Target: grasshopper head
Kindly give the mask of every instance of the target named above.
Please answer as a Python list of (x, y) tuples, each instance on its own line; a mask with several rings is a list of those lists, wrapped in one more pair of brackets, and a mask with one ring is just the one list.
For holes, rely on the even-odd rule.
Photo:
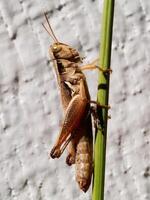
[(73, 48), (66, 44), (62, 43), (59, 42), (54, 33), (48, 19), (46, 13), (45, 15), (44, 13), (47, 24), (47, 26), (46, 26), (43, 24), (42, 24), (45, 29), (53, 40), (54, 42), (55, 43), (51, 45), (49, 50), (51, 55), (51, 53), (52, 53), (54, 57), (54, 59), (65, 59), (69, 61), (76, 62), (76, 63), (78, 62), (82, 62), (82, 59), (79, 54), (77, 50)]
[(73, 48), (66, 44), (60, 43), (54, 43), (54, 44), (50, 46), (50, 49), (56, 59), (64, 59), (74, 62), (80, 62), (83, 60), (80, 57), (80, 56), (77, 50)]

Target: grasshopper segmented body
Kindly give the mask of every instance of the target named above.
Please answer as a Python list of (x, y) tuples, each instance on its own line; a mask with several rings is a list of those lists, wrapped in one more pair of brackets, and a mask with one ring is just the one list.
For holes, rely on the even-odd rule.
[(59, 42), (54, 34), (47, 17), (45, 14), (46, 21), (48, 26), (43, 25), (46, 30), (53, 39), (55, 43), (51, 45), (49, 49), (50, 56), (53, 62), (61, 95), (61, 97), (64, 113), (64, 117), (63, 124), (56, 142), (49, 155), (53, 158), (59, 158), (63, 152), (66, 147), (68, 147), (68, 155), (66, 161), (68, 165), (75, 164), (76, 172), (76, 179), (79, 185), (80, 189), (86, 192), (90, 186), (93, 168), (93, 147), (92, 128), (90, 108), (90, 97), (85, 77), (79, 65), (82, 61), (80, 56), (76, 49), (73, 48), (66, 44)]

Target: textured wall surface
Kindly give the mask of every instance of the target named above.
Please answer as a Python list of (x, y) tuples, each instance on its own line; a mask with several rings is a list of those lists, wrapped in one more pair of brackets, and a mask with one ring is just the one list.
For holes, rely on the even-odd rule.
[[(52, 66), (49, 62), (48, 48), (52, 41), (41, 25), (44, 22), (43, 11), (47, 11), (53, 28), (57, 36), (60, 40), (69, 44), (78, 49), (85, 58), (85, 63), (93, 60), (98, 56), (99, 38), (99, 31), (102, 7), (102, 1), (86, 0), (81, 1), (65, 0), (47, 0), (43, 1), (25, 0), (0, 0), (0, 156), (0, 200), (56, 200), (60, 199), (69, 200), (91, 200), (90, 191), (85, 194), (79, 190), (75, 180), (73, 167), (66, 166), (65, 161), (65, 154), (58, 160), (48, 159), (48, 153), (55, 141), (62, 122), (62, 109), (60, 103), (59, 93)], [(111, 75), (110, 96), (110, 103), (112, 107), (110, 111), (112, 118), (109, 122), (108, 135), (105, 200), (150, 200), (150, 139), (149, 135), (150, 131), (150, 95), (149, 91), (150, 77), (150, 58), (149, 54), (150, 50), (150, 1), (146, 0), (124, 0), (120, 1), (116, 0), (113, 43), (112, 54), (112, 64), (113, 74)], [(86, 72), (92, 98), (96, 99), (97, 72)]]

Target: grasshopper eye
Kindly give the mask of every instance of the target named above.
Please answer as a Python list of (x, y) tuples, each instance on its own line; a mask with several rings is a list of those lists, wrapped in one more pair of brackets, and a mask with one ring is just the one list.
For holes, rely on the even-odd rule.
[(62, 47), (58, 46), (59, 45), (54, 45), (52, 48), (53, 52), (57, 52), (61, 51)]

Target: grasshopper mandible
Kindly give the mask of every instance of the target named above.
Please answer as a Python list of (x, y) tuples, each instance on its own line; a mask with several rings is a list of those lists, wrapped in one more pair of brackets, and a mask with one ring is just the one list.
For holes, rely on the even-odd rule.
[(92, 131), (91, 114), (90, 103), (94, 103), (94, 101), (91, 101), (85, 76), (82, 72), (82, 69), (94, 69), (98, 67), (92, 65), (80, 66), (82, 59), (79, 54), (77, 50), (73, 48), (66, 44), (59, 42), (54, 33), (52, 29), (46, 14), (45, 13), (45, 17), (47, 24), (47, 26), (43, 24), (45, 29), (53, 40), (54, 42), (51, 46), (50, 44), (49, 52), (51, 59), (53, 62), (61, 95), (61, 97), (64, 113), (64, 118), (62, 126), (59, 135), (55, 144), (50, 153), (51, 158), (59, 158), (63, 152), (68, 145), (68, 155), (65, 162), (69, 165), (75, 164), (76, 172), (76, 179), (79, 185), (80, 189), (86, 192), (90, 186), (93, 168), (93, 144)]

